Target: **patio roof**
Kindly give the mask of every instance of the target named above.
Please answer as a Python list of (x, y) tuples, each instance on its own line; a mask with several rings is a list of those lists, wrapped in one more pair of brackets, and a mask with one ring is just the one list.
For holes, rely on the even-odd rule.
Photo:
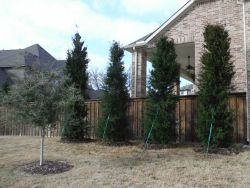
[(154, 31), (143, 37), (137, 40), (132, 43), (125, 46), (124, 45), (124, 49), (131, 52), (133, 48), (137, 47), (141, 47), (145, 46), (152, 41), (158, 36), (162, 34), (162, 32), (166, 30), (173, 22), (179, 18), (185, 13), (189, 10), (189, 8), (193, 6), (193, 4), (198, 0), (190, 0), (183, 6), (173, 15), (165, 22), (159, 27)]

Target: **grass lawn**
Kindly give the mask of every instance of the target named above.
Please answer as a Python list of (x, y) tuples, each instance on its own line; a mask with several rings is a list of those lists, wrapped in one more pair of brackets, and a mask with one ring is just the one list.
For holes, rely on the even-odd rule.
[(66, 161), (75, 166), (69, 171), (61, 174), (49, 175), (33, 175), (27, 174), (21, 171), (22, 165), (39, 159), (39, 151), (40, 137), (0, 137), (0, 187), (14, 187), (23, 188), (31, 187), (35, 188), (42, 187), (49, 187), (53, 188), (60, 187), (66, 188), (77, 187), (87, 188), (88, 187), (160, 187), (250, 187), (250, 152), (246, 151), (236, 155), (225, 156), (221, 155), (210, 155), (206, 157), (202, 154), (194, 152), (192, 147), (167, 149), (161, 150), (148, 150), (143, 153), (141, 148), (137, 146), (111, 147), (101, 145), (97, 143), (77, 144), (66, 144), (60, 143), (58, 138), (46, 138), (45, 143), (45, 160), (61, 160)]

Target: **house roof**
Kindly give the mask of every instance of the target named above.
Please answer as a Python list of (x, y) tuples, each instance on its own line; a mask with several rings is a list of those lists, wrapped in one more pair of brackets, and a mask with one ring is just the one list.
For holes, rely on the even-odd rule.
[(185, 90), (191, 91), (193, 88), (193, 84), (189, 84), (189, 85), (184, 86), (180, 88), (180, 91), (187, 91)]
[(30, 66), (28, 67), (33, 67), (44, 70), (54, 70), (62, 68), (65, 64), (65, 60), (57, 60), (43, 48), (38, 44), (33, 45), (23, 49), (7, 50), (1, 50), (0, 53), (0, 68), (6, 68), (23, 67)]
[(95, 90), (91, 87), (90, 86), (87, 90), (87, 94), (89, 95), (90, 100), (93, 100), (100, 99), (103, 94), (103, 91), (101, 90)]
[(171, 24), (172, 23), (187, 11), (188, 11), (190, 7), (192, 7), (195, 2), (199, 0), (190, 0), (182, 7), (173, 15), (165, 22), (159, 27), (156, 30), (149, 34), (145, 36), (140, 39), (137, 40), (132, 43), (125, 46), (124, 45), (124, 49), (131, 52), (132, 50), (132, 48), (137, 47), (145, 46), (146, 45), (153, 40), (158, 36), (162, 34), (162, 32), (166, 30)]
[[(61, 76), (63, 73), (63, 68), (65, 65), (66, 60), (57, 60), (50, 54), (38, 44), (33, 45), (23, 49), (7, 50), (1, 50), (0, 53), (0, 85), (1, 85), (7, 81), (11, 83), (13, 83), (17, 80), (21, 78), (22, 78), (23, 73), (22, 71), (24, 66), (25, 67), (30, 67), (36, 70), (51, 71), (57, 71)], [(12, 69), (16, 69), (13, 73)], [(21, 70), (19, 71), (16, 70)]]

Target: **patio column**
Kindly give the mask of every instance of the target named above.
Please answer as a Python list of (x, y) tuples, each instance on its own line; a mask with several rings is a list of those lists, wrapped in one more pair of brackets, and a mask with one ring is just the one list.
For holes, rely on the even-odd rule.
[(132, 58), (132, 98), (139, 98), (146, 97), (146, 77), (147, 59), (147, 54), (146, 50), (142, 48), (137, 48), (139, 49), (133, 49)]

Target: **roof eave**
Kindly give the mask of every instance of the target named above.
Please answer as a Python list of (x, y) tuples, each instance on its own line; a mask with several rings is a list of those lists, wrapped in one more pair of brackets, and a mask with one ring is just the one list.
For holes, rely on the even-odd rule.
[(144, 41), (139, 41), (141, 42), (137, 42), (134, 44), (130, 44), (123, 47), (124, 50), (131, 52), (134, 52), (132, 51), (136, 48), (140, 48), (146, 46), (146, 42)]
[(143, 41), (141, 41), (124, 46), (123, 49), (128, 51), (131, 52), (133, 51), (133, 48), (139, 47), (143, 47), (148, 45), (149, 41), (150, 42), (163, 30), (181, 15), (182, 15), (185, 10), (186, 10), (195, 3), (196, 0), (190, 0), (182, 7), (171, 17), (157, 29)]
[(0, 68), (19, 68), (26, 67), (26, 65), (15, 65), (11, 66), (9, 65), (0, 65)]
[(145, 42), (145, 43), (149, 43), (151, 41), (163, 30), (175, 20), (186, 10), (191, 6), (193, 5), (193, 3), (197, 0), (190, 0), (171, 17), (163, 24), (154, 32), (153, 31), (152, 35), (149, 36)]

